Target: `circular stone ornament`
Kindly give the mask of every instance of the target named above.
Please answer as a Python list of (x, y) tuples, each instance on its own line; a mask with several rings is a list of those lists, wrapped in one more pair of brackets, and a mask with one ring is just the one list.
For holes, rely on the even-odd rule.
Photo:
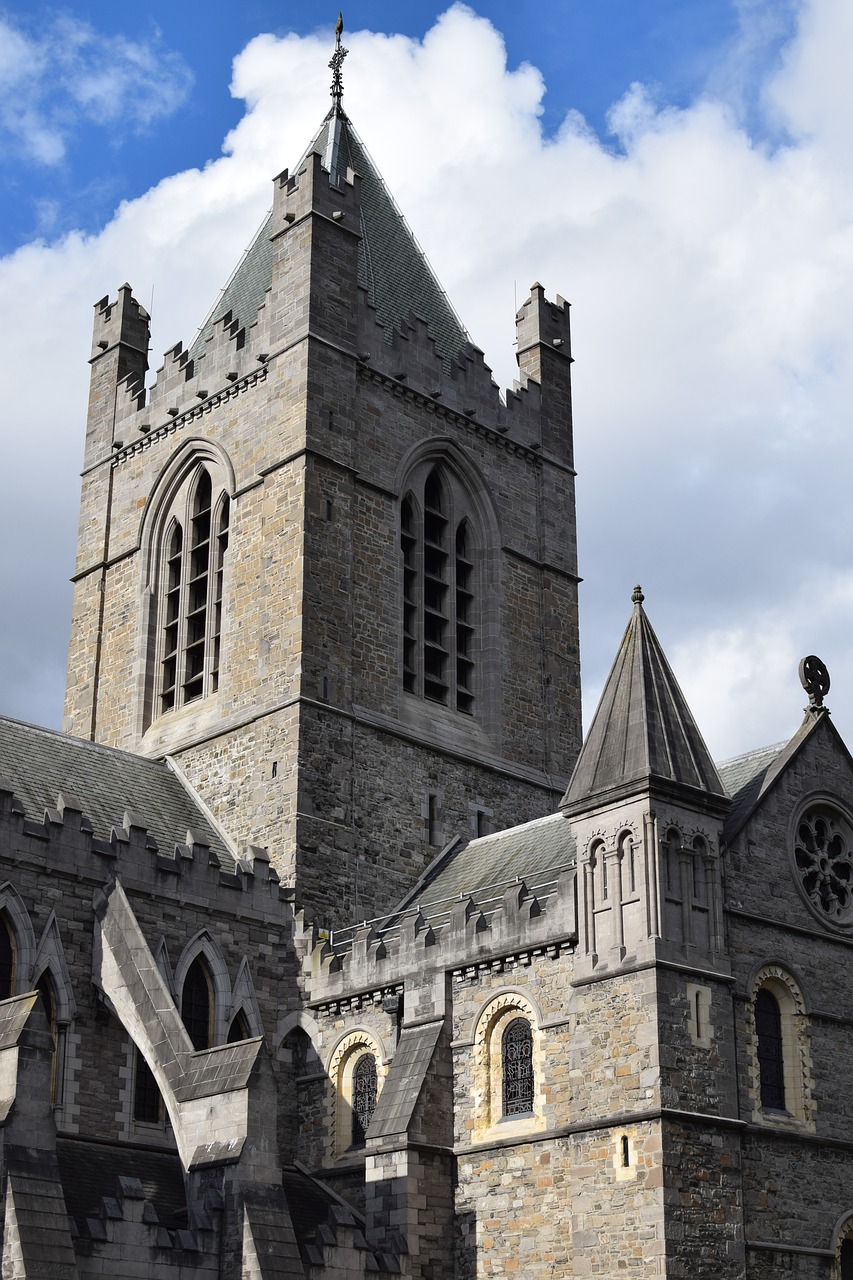
[(830, 688), (830, 677), (827, 667), (820, 658), (815, 655), (808, 655), (802, 659), (799, 665), (799, 677), (802, 685), (809, 696), (810, 705), (814, 707), (820, 707)]
[(799, 884), (811, 908), (824, 922), (837, 927), (853, 927), (853, 828), (847, 819), (833, 806), (827, 803), (815, 803), (806, 808), (798, 819), (794, 830), (793, 853)]

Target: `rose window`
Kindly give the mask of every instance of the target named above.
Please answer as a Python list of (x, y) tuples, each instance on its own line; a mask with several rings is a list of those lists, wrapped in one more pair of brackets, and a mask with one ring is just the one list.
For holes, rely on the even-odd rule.
[(794, 852), (802, 886), (812, 906), (831, 922), (841, 925), (853, 924), (853, 858), (849, 829), (840, 817), (824, 807), (807, 810), (799, 820), (796, 830)]

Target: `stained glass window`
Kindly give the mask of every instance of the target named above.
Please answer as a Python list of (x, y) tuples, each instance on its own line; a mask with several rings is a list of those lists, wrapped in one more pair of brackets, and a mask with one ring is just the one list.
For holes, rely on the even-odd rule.
[(364, 1053), (358, 1060), (353, 1071), (352, 1086), (352, 1146), (360, 1146), (364, 1144), (368, 1127), (376, 1106), (377, 1094), (377, 1075), (375, 1059), (372, 1054)]
[(512, 1020), (504, 1031), (502, 1039), (503, 1116), (531, 1113), (533, 1109), (534, 1085), (532, 1056), (533, 1044), (531, 1027), (527, 1019), (519, 1017)]

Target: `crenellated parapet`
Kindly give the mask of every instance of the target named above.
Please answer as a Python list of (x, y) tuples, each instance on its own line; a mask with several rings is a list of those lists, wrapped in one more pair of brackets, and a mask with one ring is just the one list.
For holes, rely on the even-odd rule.
[(243, 856), (232, 859), (212, 848), (210, 834), (188, 827), (169, 849), (161, 849), (144, 816), (125, 810), (123, 822), (101, 835), (78, 801), (67, 793), (59, 792), (55, 806), (45, 809), (40, 817), (29, 813), (9, 782), (0, 781), (0, 838), (15, 850), (15, 861), (103, 884), (105, 878), (121, 874), (135, 890), (157, 894), (174, 894), (180, 885), (181, 897), (210, 902), (212, 897), (223, 895), (222, 906), (233, 911), (238, 894), (244, 908), (280, 915), (283, 927), (290, 927), (291, 911), (285, 899), (280, 896), (279, 879), (266, 850), (249, 846)]
[(445, 973), (463, 966), (493, 965), (510, 956), (518, 957), (542, 948), (573, 948), (577, 937), (574, 870), (563, 871), (545, 896), (537, 896), (521, 880), (508, 887), (496, 905), (493, 900), (481, 907), (471, 895), (459, 899), (449, 910), (432, 918), (415, 908), (386, 928), (364, 925), (344, 941), (316, 934), (312, 949), (302, 946), (303, 968), (311, 1003), (347, 1002), (360, 993), (393, 988), (395, 984), (422, 982), (425, 974)]

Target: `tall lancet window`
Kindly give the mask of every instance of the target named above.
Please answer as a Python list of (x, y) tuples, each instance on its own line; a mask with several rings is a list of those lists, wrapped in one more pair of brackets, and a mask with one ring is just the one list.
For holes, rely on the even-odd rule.
[(401, 549), (403, 565), (403, 688), (409, 692), (468, 714), (474, 713), (476, 680), (477, 562), (475, 529), (465, 491), (451, 470), (436, 464), (426, 472), (422, 481), (405, 495), (401, 504)]
[(160, 562), (159, 711), (165, 712), (212, 694), (218, 689), (220, 665), (224, 566), (228, 540), (230, 512), (228, 494), (215, 488), (210, 472), (203, 464), (192, 472), (177, 492), (165, 525)]

